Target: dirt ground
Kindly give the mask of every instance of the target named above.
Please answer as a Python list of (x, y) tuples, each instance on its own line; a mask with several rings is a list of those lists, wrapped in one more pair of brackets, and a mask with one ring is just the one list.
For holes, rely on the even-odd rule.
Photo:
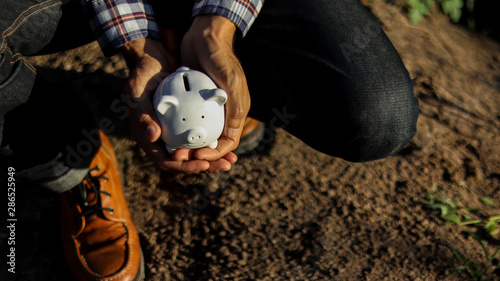
[[(267, 134), (264, 142), (274, 145), (259, 148), (259, 154), (242, 158), (228, 173), (196, 175), (174, 175), (163, 173), (150, 164), (141, 151), (128, 137), (126, 120), (109, 109), (113, 105), (124, 105), (120, 95), (128, 71), (121, 57), (103, 58), (96, 43), (62, 54), (31, 58), (41, 76), (67, 84), (68, 90), (83, 96), (99, 117), (111, 119), (116, 126), (111, 135), (125, 177), (126, 191), (133, 217), (139, 231), (146, 262), (147, 280), (157, 281), (176, 280), (469, 280), (464, 273), (447, 274), (460, 262), (446, 245), (451, 245), (473, 259), (483, 260), (481, 249), (473, 238), (463, 233), (459, 227), (445, 223), (425, 210), (417, 203), (434, 189), (445, 191), (451, 199), (461, 197), (462, 204), (473, 207), (484, 207), (479, 198), (487, 197), (500, 204), (500, 44), (485, 36), (471, 33), (462, 27), (450, 23), (448, 18), (439, 14), (425, 19), (417, 25), (410, 24), (402, 8), (384, 1), (365, 1), (367, 5), (380, 20), (384, 29), (400, 53), (415, 82), (415, 93), (420, 103), (420, 114), (417, 135), (402, 152), (390, 158), (369, 163), (355, 164), (321, 154), (280, 129), (274, 134)], [(16, 280), (72, 280), (63, 261), (58, 240), (57, 198), (42, 190), (22, 191), (18, 189), (19, 223)], [(488, 270), (488, 277), (500, 281), (500, 271)], [(22, 212), (25, 207), (38, 208), (37, 212)]]

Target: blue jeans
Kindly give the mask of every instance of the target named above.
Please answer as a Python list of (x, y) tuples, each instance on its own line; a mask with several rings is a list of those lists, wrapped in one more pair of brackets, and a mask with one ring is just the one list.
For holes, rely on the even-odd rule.
[(76, 161), (67, 161), (69, 153), (75, 150), (79, 141), (85, 137), (82, 130), (90, 131), (96, 128), (91, 112), (74, 96), (61, 86), (47, 83), (37, 78), (36, 70), (24, 57), (67, 50), (94, 41), (92, 33), (77, 1), (59, 0), (0, 0), (1, 13), (0, 22), (1, 43), (0, 51), (0, 167), (3, 171), (7, 165), (15, 168), (17, 178), (35, 181), (55, 191), (65, 191), (77, 185), (88, 172), (89, 165), (99, 143), (88, 148), (88, 153)]
[[(262, 11), (245, 38), (235, 40), (235, 49), (247, 76), (252, 101), (251, 116), (268, 123), (269, 127), (281, 127), (321, 152), (355, 162), (371, 161), (395, 154), (415, 135), (419, 104), (413, 94), (413, 83), (399, 55), (375, 19), (358, 0), (322, 0), (314, 1), (292, 0), (266, 0)], [(67, 145), (74, 146), (95, 128), (90, 112), (62, 89), (48, 92), (41, 81), (34, 83), (37, 71), (23, 59), (23, 55), (32, 55), (71, 48), (92, 40), (88, 25), (75, 2), (47, 1), (0, 0), (3, 9), (0, 27), (2, 35), (0, 71), (0, 157), (2, 166), (12, 162), (20, 166), (27, 176), (44, 183), (53, 190), (64, 191), (74, 186), (81, 180), (88, 169), (92, 153), (82, 161), (69, 161)], [(153, 1), (160, 25), (174, 30), (180, 39), (190, 24), (191, 1)], [(49, 111), (58, 113), (42, 117)], [(24, 24), (15, 25), (21, 17)], [(60, 122), (68, 122), (63, 127)]]
[(241, 43), (239, 52), (253, 55), (240, 57), (249, 81), (253, 107), (251, 114), (263, 120), (279, 120), (286, 113), (291, 118), (282, 122), (285, 129), (315, 149), (327, 154), (355, 162), (363, 162), (384, 158), (399, 152), (416, 133), (416, 124), (418, 116), (418, 102), (413, 93), (414, 84), (399, 55), (373, 15), (357, 0), (329, 0), (313, 1), (291, 0), (266, 0), (261, 16)]

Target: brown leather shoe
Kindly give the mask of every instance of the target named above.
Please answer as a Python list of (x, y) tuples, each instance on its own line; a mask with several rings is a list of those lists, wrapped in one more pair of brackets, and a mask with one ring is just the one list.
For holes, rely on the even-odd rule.
[(265, 128), (264, 123), (251, 117), (247, 117), (244, 126), (241, 138), (240, 137), (240, 142), (238, 146), (235, 150), (234, 153), (241, 155), (250, 153), (253, 150), (258, 147), (260, 143), (264, 136), (264, 132)]
[(62, 242), (64, 254), (69, 267), (75, 276), (82, 281), (92, 280), (111, 281), (138, 281), (144, 279), (144, 263), (137, 231), (131, 219), (126, 200), (123, 193), (123, 188), (116, 158), (113, 148), (108, 138), (100, 131), (101, 145), (91, 164), (89, 173), (80, 185), (61, 194), (61, 214)]

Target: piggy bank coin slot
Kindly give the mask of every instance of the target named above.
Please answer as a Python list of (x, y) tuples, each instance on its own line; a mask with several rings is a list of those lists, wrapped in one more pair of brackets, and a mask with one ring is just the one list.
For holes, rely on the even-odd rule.
[(190, 87), (187, 73), (184, 73), (182, 76), (184, 84), (185, 90), (187, 92), (191, 91), (190, 90)]

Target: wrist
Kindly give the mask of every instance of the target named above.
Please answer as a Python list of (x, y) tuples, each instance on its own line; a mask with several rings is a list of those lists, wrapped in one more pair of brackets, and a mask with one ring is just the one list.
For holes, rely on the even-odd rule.
[(145, 54), (146, 38), (141, 38), (127, 43), (120, 47), (120, 51), (126, 61), (129, 68), (130, 69), (132, 69), (137, 63)]
[(222, 40), (232, 44), (235, 33), (237, 29), (236, 25), (231, 21), (223, 16), (215, 15), (202, 15), (195, 17), (195, 18), (188, 32), (193, 32), (205, 39), (209, 39), (207, 38)]
[(157, 40), (148, 38), (141, 38), (127, 43), (120, 47), (120, 51), (127, 63), (129, 69), (135, 68), (140, 61), (146, 58), (152, 58), (158, 61), (162, 66), (168, 65), (168, 61), (172, 61), (172, 57), (170, 55), (166, 50), (161, 42)]

